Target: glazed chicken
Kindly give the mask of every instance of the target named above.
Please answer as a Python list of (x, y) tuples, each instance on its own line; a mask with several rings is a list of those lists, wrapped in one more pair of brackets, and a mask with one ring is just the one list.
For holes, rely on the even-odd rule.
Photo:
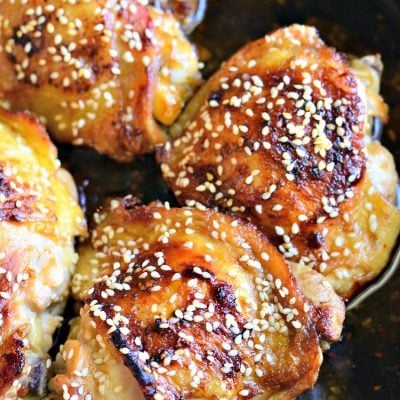
[(379, 71), (381, 64), (378, 56), (371, 56), (349, 63), (343, 55), (325, 45), (314, 28), (296, 25), (275, 32), (242, 48), (217, 71), (193, 99), (172, 131), (175, 137), (172, 145), (167, 144), (159, 155), (164, 176), (180, 203), (191, 206), (199, 204), (233, 213), (257, 224), (287, 259), (322, 272), (341, 296), (348, 298), (362, 285), (377, 276), (386, 264), (400, 229), (400, 212), (396, 209), (394, 195), (398, 179), (392, 155), (370, 136), (374, 119), (379, 118), (384, 122), (387, 118), (387, 107), (379, 95)]
[(108, 1), (104, 0), (77, 1), (59, 0), (50, 3), (44, 0), (0, 0), (0, 94), (14, 110), (30, 110), (40, 117), (58, 141), (90, 146), (118, 160), (128, 161), (138, 154), (152, 151), (155, 145), (165, 142), (167, 137), (161, 125), (170, 125), (179, 114), (185, 101), (200, 82), (199, 65), (196, 52), (181, 31), (178, 23), (172, 15), (147, 5), (145, 1), (127, 0)]
[(315, 382), (322, 359), (321, 350), (322, 341), (336, 335), (336, 341), (341, 329), (326, 311), (325, 303), (330, 295), (343, 314), (343, 304), (327, 283), (323, 283), (328, 290), (323, 296), (312, 294), (312, 301), (301, 292), (284, 258), (254, 225), (214, 211), (185, 208), (171, 208), (158, 202), (145, 206), (139, 206), (131, 196), (112, 200), (108, 209), (95, 215), (96, 225), (89, 240), (81, 247), (78, 268), (73, 281), (73, 293), (83, 304), (79, 318), (73, 321), (71, 333), (56, 360), (56, 375), (51, 384), (56, 399), (98, 400), (115, 398), (168, 400), (211, 399), (293, 399)]
[(85, 224), (82, 212), (76, 201), (76, 190), (70, 175), (60, 167), (56, 151), (43, 128), (31, 117), (25, 114), (13, 115), (0, 110), (0, 398), (6, 400), (19, 399), (28, 395), (42, 395), (46, 387), (47, 370), (51, 362), (47, 353), (52, 344), (52, 336), (60, 321), (70, 281), (77, 259), (74, 249), (74, 237), (85, 233)]

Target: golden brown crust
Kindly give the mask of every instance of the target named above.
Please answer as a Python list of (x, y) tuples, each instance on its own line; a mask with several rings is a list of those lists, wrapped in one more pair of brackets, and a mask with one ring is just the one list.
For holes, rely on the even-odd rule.
[[(216, 206), (250, 219), (262, 228), (273, 241), (280, 244), (284, 235), (292, 237), (295, 242), (307, 242), (317, 224), (318, 219), (336, 215), (337, 205), (360, 179), (365, 167), (365, 158), (361, 151), (363, 146), (362, 124), (363, 108), (358, 95), (356, 81), (343, 57), (323, 44), (313, 28), (294, 26), (278, 31), (245, 47), (229, 60), (211, 79), (193, 102), (197, 107), (196, 113), (182, 134), (162, 156), (164, 174), (181, 203), (196, 200), (210, 207)], [(330, 199), (334, 200), (334, 205), (325, 204)]]
[(155, 119), (168, 125), (175, 119), (189, 94), (199, 81), (197, 58), (193, 49), (183, 36), (174, 18), (168, 14), (159, 12), (134, 0), (120, 1), (93, 0), (84, 2), (74, 2), (59, 0), (50, 4), (42, 0), (16, 2), (0, 1), (0, 97), (4, 97), (14, 110), (28, 109), (45, 118), (51, 133), (60, 141), (87, 145), (120, 160), (128, 160), (137, 154), (151, 151), (155, 145), (166, 141), (166, 135)]
[[(237, 398), (274, 399), (292, 399), (314, 384), (321, 361), (319, 339), (314, 317), (317, 312), (299, 290), (282, 256), (253, 225), (210, 210), (182, 209), (170, 209), (158, 203), (133, 208), (129, 198), (119, 202), (114, 200), (112, 210), (97, 216), (99, 224), (92, 233), (91, 241), (82, 248), (75, 291), (79, 299), (95, 278), (97, 282), (86, 293), (80, 319), (86, 324), (90, 314), (92, 335), (101, 337), (113, 359), (101, 365), (103, 375), (116, 376), (110, 372), (116, 360), (118, 365), (124, 364), (136, 379), (147, 399), (233, 399)], [(98, 400), (104, 398), (93, 383), (94, 365), (84, 363), (82, 354), (73, 364), (89, 368), (89, 378), (78, 377), (79, 385), (74, 385), (74, 370), (70, 368), (55, 378), (56, 390), (60, 394), (67, 391), (71, 395), (77, 393), (79, 386), (83, 397), (88, 393)], [(110, 378), (102, 381), (106, 391), (123, 384), (117, 377), (113, 382)], [(91, 342), (82, 327), (77, 336), (79, 341)], [(67, 348), (81, 348), (77, 343), (67, 342)], [(75, 359), (72, 351), (69, 359)]]
[[(369, 205), (368, 194), (371, 180), (378, 181), (387, 175), (378, 185), (388, 198), (392, 198), (397, 176), (392, 159), (375, 143), (369, 151), (363, 143), (365, 126), (372, 114), (385, 110), (384, 103), (378, 94), (379, 84), (370, 82), (366, 88), (356, 79), (344, 57), (321, 42), (314, 28), (292, 25), (247, 45), (226, 62), (193, 99), (173, 131), (176, 138), (171, 146), (167, 145), (159, 154), (164, 176), (181, 204), (192, 205), (199, 203), (241, 216), (257, 224), (288, 259), (307, 264), (326, 275), (340, 295), (350, 297), (358, 286), (372, 279), (384, 266), (398, 233), (398, 213), (393, 205), (385, 204), (384, 198)], [(341, 254), (332, 244), (343, 230), (351, 246), (358, 246), (359, 239), (366, 244), (364, 253), (360, 254), (356, 247)], [(388, 229), (369, 235), (368, 220), (379, 214), (382, 218), (381, 225), (387, 224)], [(373, 91), (381, 107), (368, 104), (367, 116), (362, 99)], [(374, 264), (368, 267), (367, 263), (353, 261), (364, 257), (374, 259)], [(370, 158), (369, 169), (366, 175), (366, 152)], [(369, 214), (361, 210), (364, 206), (371, 209)], [(386, 182), (390, 188), (382, 189)], [(350, 259), (346, 253), (354, 255)], [(358, 217), (362, 220), (353, 222)]]
[(6, 399), (15, 399), (27, 395), (31, 390), (37, 394), (43, 394), (43, 390), (49, 358), (47, 354), (52, 342), (52, 336), (60, 320), (59, 314), (68, 291), (69, 282), (76, 260), (74, 249), (74, 236), (85, 233), (85, 225), (82, 211), (67, 187), (58, 176), (62, 171), (57, 160), (56, 150), (43, 129), (34, 118), (24, 113), (13, 114), (0, 110), (0, 375), (0, 397)]

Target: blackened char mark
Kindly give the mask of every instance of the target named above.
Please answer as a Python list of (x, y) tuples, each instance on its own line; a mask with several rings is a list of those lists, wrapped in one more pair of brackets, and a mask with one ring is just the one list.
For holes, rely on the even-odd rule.
[(224, 309), (232, 309), (236, 307), (236, 297), (234, 293), (233, 292), (233, 287), (230, 285), (224, 282), (220, 282), (217, 286), (215, 286), (213, 294), (214, 300)]
[(123, 337), (119, 329), (118, 329), (110, 334), (110, 338), (115, 347), (119, 350), (122, 348), (128, 348), (129, 350), (128, 354), (123, 354), (124, 363), (126, 367), (130, 369), (135, 377), (138, 381), (140, 385), (145, 386), (149, 386), (154, 385), (155, 381), (152, 375), (144, 371), (142, 367), (142, 363), (138, 357), (137, 351), (132, 351), (129, 347), (126, 341)]
[(312, 167), (311, 166), (310, 172), (311, 170), (311, 176), (316, 180), (321, 179), (324, 174), (322, 170), (321, 170), (316, 166)]
[(320, 232), (316, 232), (309, 235), (308, 240), (308, 246), (313, 249), (318, 249), (323, 245), (324, 241), (324, 239)]
[[(13, 27), (13, 32), (12, 39), (14, 40), (15, 44), (20, 46), (25, 49), (24, 50), (25, 54), (27, 54), (29, 58), (30, 57), (39, 52), (40, 49), (36, 46), (34, 42), (28, 34), (21, 34), (21, 28), (19, 27), (15, 27), (14, 29)], [(28, 44), (30, 44), (30, 48), (28, 53), (25, 51), (27, 43)]]

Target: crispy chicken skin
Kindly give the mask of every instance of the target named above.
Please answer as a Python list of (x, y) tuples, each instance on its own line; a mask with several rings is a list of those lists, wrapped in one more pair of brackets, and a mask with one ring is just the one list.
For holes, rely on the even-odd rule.
[(321, 312), (325, 299), (319, 298), (318, 309), (302, 294), (283, 257), (253, 224), (214, 211), (187, 208), (173, 209), (156, 202), (146, 206), (137, 206), (130, 196), (122, 200), (112, 200), (109, 209), (96, 215), (97, 224), (88, 242), (81, 248), (78, 269), (73, 282), (73, 294), (84, 303), (79, 318), (74, 321), (71, 334), (56, 360), (57, 373), (50, 386), (60, 398), (93, 399), (97, 400), (115, 398), (170, 400), (175, 399), (292, 399), (315, 383), (322, 357), (320, 346), (330, 317), (325, 318)]
[(26, 114), (13, 115), (0, 110), (0, 399), (14, 399), (23, 397), (29, 393), (43, 394), (46, 383), (46, 372), (50, 361), (47, 353), (52, 343), (52, 336), (61, 319), (60, 315), (67, 295), (70, 280), (77, 258), (74, 249), (74, 236), (85, 233), (85, 225), (82, 212), (75, 199), (75, 187), (68, 173), (60, 168), (55, 149), (43, 128), (31, 117)]
[(375, 277), (384, 268), (399, 231), (400, 216), (393, 203), (393, 196), (382, 193), (382, 175), (392, 187), (386, 191), (392, 192), (396, 185), (397, 176), (391, 155), (368, 135), (364, 144), (364, 130), (371, 130), (373, 116), (386, 120), (387, 107), (379, 95), (378, 67), (372, 68), (372, 58), (353, 63), (355, 74), (344, 57), (324, 44), (313, 27), (294, 25), (275, 32), (242, 48), (210, 79), (189, 104), (181, 118), (173, 128), (175, 142), (166, 145), (159, 155), (164, 176), (180, 203), (192, 206), (199, 203), (235, 214), (250, 220), (260, 227), (286, 258), (312, 267), (326, 275), (339, 294), (347, 298), (361, 285)]
[(0, 0), (0, 97), (4, 97), (12, 109), (19, 110), (27, 109), (42, 117), (51, 132), (58, 141), (90, 146), (116, 159), (126, 161), (138, 154), (152, 151), (155, 145), (165, 142), (167, 136), (159, 123), (169, 125), (174, 121), (194, 87), (200, 82), (197, 55), (194, 49), (183, 35), (177, 22), (173, 16), (145, 5), (143, 1), (127, 0), (90, 0), (80, 1), (58, 0), (50, 3), (43, 0)]

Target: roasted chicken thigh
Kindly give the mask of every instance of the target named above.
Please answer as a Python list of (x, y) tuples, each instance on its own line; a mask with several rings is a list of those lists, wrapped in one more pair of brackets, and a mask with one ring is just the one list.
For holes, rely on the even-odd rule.
[(88, 242), (81, 247), (79, 266), (73, 282), (73, 294), (84, 303), (79, 318), (73, 322), (70, 337), (62, 348), (55, 365), (57, 374), (50, 385), (59, 398), (90, 399), (98, 400), (115, 398), (168, 400), (175, 399), (292, 399), (315, 383), (321, 361), (321, 341), (329, 337), (331, 317), (323, 311), (326, 296), (335, 296), (339, 308), (344, 306), (334, 292), (319, 296), (314, 292), (312, 302), (303, 294), (283, 257), (254, 225), (214, 211), (185, 208), (175, 209), (159, 203), (139, 207), (131, 197), (119, 200), (112, 200), (109, 208), (95, 215), (97, 223)]
[(178, 115), (185, 101), (199, 82), (199, 65), (196, 52), (181, 31), (178, 23), (171, 14), (160, 11), (140, 1), (132, 0), (123, 1), (93, 0), (78, 1), (60, 0), (50, 2), (43, 0), (0, 0), (0, 96), (15, 110), (29, 110), (40, 116), (58, 141), (88, 145), (119, 160), (130, 160), (137, 154), (151, 151), (155, 145), (165, 142), (167, 137), (160, 124), (170, 125)]
[(46, 387), (46, 373), (50, 363), (48, 352), (52, 344), (52, 336), (60, 321), (70, 281), (77, 259), (74, 249), (74, 236), (83, 234), (85, 230), (83, 214), (77, 203), (75, 186), (69, 174), (60, 167), (56, 152), (43, 128), (31, 117), (25, 114), (13, 115), (0, 110), (0, 399), (19, 399), (30, 394), (43, 395)]
[(275, 32), (242, 48), (217, 71), (193, 99), (173, 129), (175, 140), (159, 153), (164, 176), (180, 203), (191, 206), (201, 204), (241, 216), (250, 220), (261, 228), (287, 259), (309, 266), (326, 275), (340, 295), (348, 298), (363, 284), (376, 276), (386, 264), (400, 228), (400, 214), (394, 203), (394, 193), (398, 179), (392, 156), (377, 142), (372, 141), (370, 134), (374, 117), (386, 120), (387, 107), (379, 95), (379, 58), (369, 57), (352, 62), (353, 70), (343, 55), (324, 44), (313, 27), (294, 25)]

